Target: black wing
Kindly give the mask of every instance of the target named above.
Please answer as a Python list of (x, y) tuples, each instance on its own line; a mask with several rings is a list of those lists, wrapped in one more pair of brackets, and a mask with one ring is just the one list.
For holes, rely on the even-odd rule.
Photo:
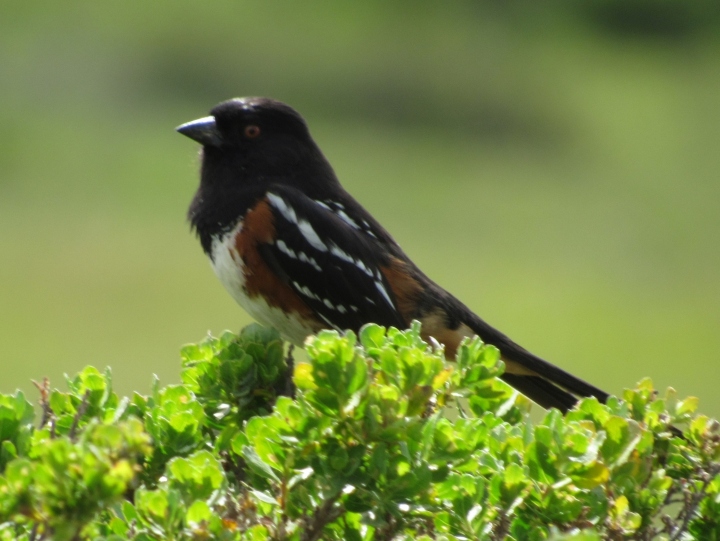
[(258, 249), (264, 260), (288, 285), (292, 287), (327, 325), (341, 330), (350, 329), (357, 331), (362, 325), (371, 322), (386, 326), (405, 327), (406, 323), (399, 313), (393, 292), (381, 270), (388, 262), (388, 257), (379, 240), (346, 214), (340, 212), (342, 204), (314, 201), (297, 190), (286, 186), (276, 186), (267, 191), (266, 196), (273, 214), (275, 231), (274, 242), (260, 245)]

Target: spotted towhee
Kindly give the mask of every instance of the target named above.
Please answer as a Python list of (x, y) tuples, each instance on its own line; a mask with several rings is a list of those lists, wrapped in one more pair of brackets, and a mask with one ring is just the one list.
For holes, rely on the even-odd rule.
[(308, 335), (325, 328), (357, 330), (368, 322), (404, 329), (415, 319), (421, 321), (424, 338), (432, 337), (444, 345), (446, 355), (452, 359), (462, 338), (475, 335), (498, 348), (507, 367), (503, 379), (540, 405), (566, 411), (577, 402), (576, 396), (594, 396), (604, 402), (608, 394), (527, 351), (482, 320), (457, 299), (427, 277), (402, 250), (387, 231), (341, 186), (332, 168), (312, 138), (303, 117), (288, 105), (266, 98), (245, 98), (226, 101), (216, 106), (209, 116), (182, 125), (176, 130), (203, 145), (200, 186), (189, 209), (189, 218), (218, 277), (237, 302), (259, 322), (277, 328), (286, 339), (300, 346)]

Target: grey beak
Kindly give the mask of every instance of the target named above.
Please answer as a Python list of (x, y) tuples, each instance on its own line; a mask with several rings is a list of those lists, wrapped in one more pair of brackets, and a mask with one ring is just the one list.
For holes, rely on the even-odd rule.
[(222, 138), (217, 128), (214, 116), (209, 116), (185, 123), (176, 128), (176, 131), (196, 141), (204, 146), (219, 146), (222, 142)]

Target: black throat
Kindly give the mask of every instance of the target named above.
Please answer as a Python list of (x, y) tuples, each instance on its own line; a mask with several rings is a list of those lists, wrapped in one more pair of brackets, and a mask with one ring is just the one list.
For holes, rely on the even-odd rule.
[(204, 252), (210, 256), (213, 240), (233, 230), (249, 209), (265, 196), (269, 188), (274, 185), (282, 185), (301, 189), (304, 195), (314, 199), (324, 199), (329, 195), (337, 195), (341, 201), (349, 197), (339, 184), (331, 167), (318, 148), (303, 155), (304, 160), (280, 160), (276, 167), (268, 167), (267, 163), (247, 159), (245, 155), (207, 147), (203, 148), (200, 185), (188, 210), (188, 219), (198, 235)]
[(189, 207), (187, 217), (200, 240), (204, 252), (210, 256), (213, 240), (234, 229), (239, 221), (245, 214), (264, 194), (262, 183), (256, 181), (257, 175), (242, 164), (231, 163), (223, 156), (214, 155), (213, 149), (203, 149), (200, 185)]

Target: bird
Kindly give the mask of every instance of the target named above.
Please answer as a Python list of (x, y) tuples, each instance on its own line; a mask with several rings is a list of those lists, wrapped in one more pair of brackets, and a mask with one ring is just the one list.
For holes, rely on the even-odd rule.
[(462, 340), (474, 336), (497, 347), (506, 367), (501, 379), (541, 406), (567, 412), (583, 397), (595, 397), (604, 404), (609, 394), (526, 350), (479, 317), (463, 303), (425, 275), (405, 253), (385, 228), (342, 187), (332, 167), (312, 137), (305, 119), (291, 106), (271, 98), (247, 97), (227, 100), (216, 105), (207, 116), (182, 124), (175, 130), (200, 144), (200, 183), (188, 210), (188, 219), (219, 280), (238, 304), (262, 325), (276, 328), (284, 339), (301, 347), (308, 336), (327, 328), (356, 331), (368, 323), (405, 329), (415, 320), (420, 321), (422, 338), (443, 345), (446, 357), (452, 361)]

